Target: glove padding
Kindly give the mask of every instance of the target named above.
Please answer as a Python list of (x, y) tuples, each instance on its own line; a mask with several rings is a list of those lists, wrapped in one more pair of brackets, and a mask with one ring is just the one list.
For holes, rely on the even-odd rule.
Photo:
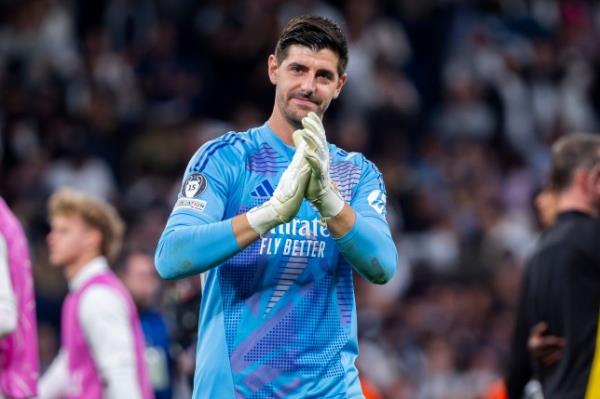
[(250, 209), (246, 214), (248, 222), (255, 231), (262, 236), (271, 229), (281, 224), (289, 222), (297, 213), (304, 198), (311, 172), (311, 168), (304, 160), (306, 145), (303, 143), (298, 146), (290, 164), (283, 174), (271, 198), (261, 205)]
[(331, 180), (329, 170), (329, 151), (324, 128), (320, 119), (314, 112), (310, 112), (307, 116), (302, 119), (303, 129), (294, 132), (293, 137), (296, 147), (300, 147), (304, 144), (306, 148), (304, 152), (304, 158), (312, 171), (306, 192), (306, 197), (317, 209), (324, 220), (338, 215), (342, 210), (344, 206), (344, 201), (339, 192)]

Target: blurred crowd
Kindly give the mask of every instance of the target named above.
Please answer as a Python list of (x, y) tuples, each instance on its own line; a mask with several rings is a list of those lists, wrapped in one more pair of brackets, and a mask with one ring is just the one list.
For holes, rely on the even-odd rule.
[[(599, 51), (600, 6), (588, 1), (528, 0), (251, 0), (7, 0), (0, 3), (0, 192), (25, 226), (33, 257), (42, 365), (47, 366), (57, 348), (60, 305), (67, 287), (60, 273), (48, 266), (45, 238), (48, 230), (45, 200), (56, 189), (66, 184), (112, 202), (127, 222), (126, 254), (136, 253), (148, 262), (176, 197), (186, 163), (199, 146), (218, 135), (262, 124), (271, 112), (274, 92), (266, 74), (266, 60), (284, 23), (295, 14), (320, 14), (341, 24), (349, 39), (348, 83), (324, 120), (330, 140), (347, 150), (363, 152), (382, 169), (388, 192), (388, 216), (401, 258), (397, 276), (386, 286), (372, 286), (356, 278), (361, 353), (358, 364), (364, 377), (385, 399), (481, 399), (490, 385), (501, 376), (506, 360), (522, 266), (541, 229), (531, 201), (543, 185), (548, 168), (549, 146), (556, 138), (574, 131), (596, 132), (600, 118), (600, 55)], [(169, 379), (166, 397), (185, 398), (192, 377), (197, 310), (200, 298), (198, 278), (166, 282), (151, 273), (138, 304), (161, 315), (168, 326)], [(123, 272), (127, 259), (115, 266)]]

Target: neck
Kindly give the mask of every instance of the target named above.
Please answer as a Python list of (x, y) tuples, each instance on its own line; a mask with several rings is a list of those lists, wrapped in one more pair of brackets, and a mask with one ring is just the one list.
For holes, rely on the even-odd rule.
[(595, 217), (598, 216), (598, 211), (596, 208), (586, 196), (580, 193), (576, 192), (565, 192), (567, 193), (560, 194), (558, 198), (557, 207), (557, 212), (578, 211)]
[(287, 145), (294, 146), (292, 135), (297, 128), (295, 127), (282, 115), (275, 103), (273, 111), (267, 122), (270, 127), (277, 136)]
[(66, 265), (64, 269), (64, 273), (67, 280), (70, 281), (76, 276), (78, 272), (94, 259), (100, 255), (96, 253), (86, 254), (81, 256), (76, 260)]

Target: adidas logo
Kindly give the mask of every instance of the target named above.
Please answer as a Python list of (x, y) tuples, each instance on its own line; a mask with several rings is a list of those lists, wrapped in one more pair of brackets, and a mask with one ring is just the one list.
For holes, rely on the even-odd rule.
[(274, 191), (273, 187), (267, 179), (264, 179), (250, 194), (251, 197), (260, 198), (270, 198), (272, 195)]

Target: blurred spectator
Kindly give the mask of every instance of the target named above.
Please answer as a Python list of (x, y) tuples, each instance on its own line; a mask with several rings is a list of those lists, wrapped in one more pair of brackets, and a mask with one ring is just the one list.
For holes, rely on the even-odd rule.
[(0, 196), (0, 398), (28, 398), (36, 396), (39, 373), (39, 364), (37, 347), (37, 325), (35, 317), (35, 304), (28, 244), (20, 223)]
[(0, 66), (4, 66), (8, 56), (28, 60), (23, 66), (26, 68), (24, 72), (30, 81), (40, 82), (50, 70), (57, 72), (64, 78), (70, 77), (78, 68), (80, 61), (77, 51), (77, 45), (73, 30), (73, 15), (61, 0), (33, 0), (26, 2), (7, 2), (2, 5), (5, 12), (2, 27), (0, 31)]
[(108, 267), (108, 261), (113, 262), (121, 249), (124, 225), (113, 207), (101, 200), (71, 189), (63, 189), (51, 195), (48, 205), (51, 228), (48, 238), (49, 258), (52, 265), (61, 268), (69, 283), (70, 292), (63, 304), (61, 321), (61, 350), (40, 381), (40, 399), (63, 397), (81, 398), (87, 396), (115, 399), (124, 397), (150, 399), (154, 398), (144, 358), (144, 340), (137, 311), (129, 293)]
[(92, 196), (108, 200), (115, 196), (116, 183), (110, 167), (104, 159), (93, 156), (86, 140), (86, 132), (79, 130), (77, 126), (66, 126), (62, 125), (57, 132), (57, 147), (60, 157), (49, 163), (43, 177), (49, 191), (54, 191), (61, 187), (66, 186), (82, 191)]
[(174, 364), (170, 351), (171, 340), (164, 317), (157, 307), (157, 303), (160, 287), (160, 281), (154, 266), (153, 257), (147, 253), (134, 251), (126, 254), (121, 262), (118, 273), (124, 284), (130, 292), (137, 308), (146, 344), (145, 357), (150, 379), (154, 389), (156, 399), (172, 399), (173, 391)]
[[(578, 134), (562, 138), (552, 148), (552, 173), (550, 178), (556, 203), (556, 220), (541, 237), (534, 253), (528, 261), (521, 289), (507, 378), (507, 386), (510, 399), (523, 396), (526, 383), (534, 377), (540, 381), (545, 397), (558, 397), (568, 395), (580, 397), (593, 395), (598, 389), (600, 382), (594, 371), (597, 360), (598, 310), (600, 303), (600, 276), (597, 271), (600, 254), (598, 244), (598, 217), (600, 213), (600, 190), (595, 182), (600, 181), (600, 167), (597, 162), (600, 151), (600, 137), (590, 134)], [(546, 339), (547, 345), (538, 344)]]
[[(347, 68), (347, 73), (350, 78), (345, 86), (345, 94), (342, 98), (345, 116), (360, 115), (378, 102), (385, 102), (386, 93), (388, 89), (387, 98), (393, 87), (383, 85), (379, 86), (377, 80), (395, 79), (397, 74), (399, 82), (394, 85), (398, 89), (408, 89), (395, 93), (396, 101), (411, 102), (410, 96), (415, 97), (416, 93), (407, 81), (402, 82), (400, 73), (395, 70), (410, 60), (411, 52), (410, 45), (401, 24), (388, 18), (382, 14), (381, 6), (378, 1), (370, 0), (352, 0), (344, 3), (344, 10), (349, 51), (350, 55)], [(389, 66), (388, 70), (382, 70), (384, 65)]]

